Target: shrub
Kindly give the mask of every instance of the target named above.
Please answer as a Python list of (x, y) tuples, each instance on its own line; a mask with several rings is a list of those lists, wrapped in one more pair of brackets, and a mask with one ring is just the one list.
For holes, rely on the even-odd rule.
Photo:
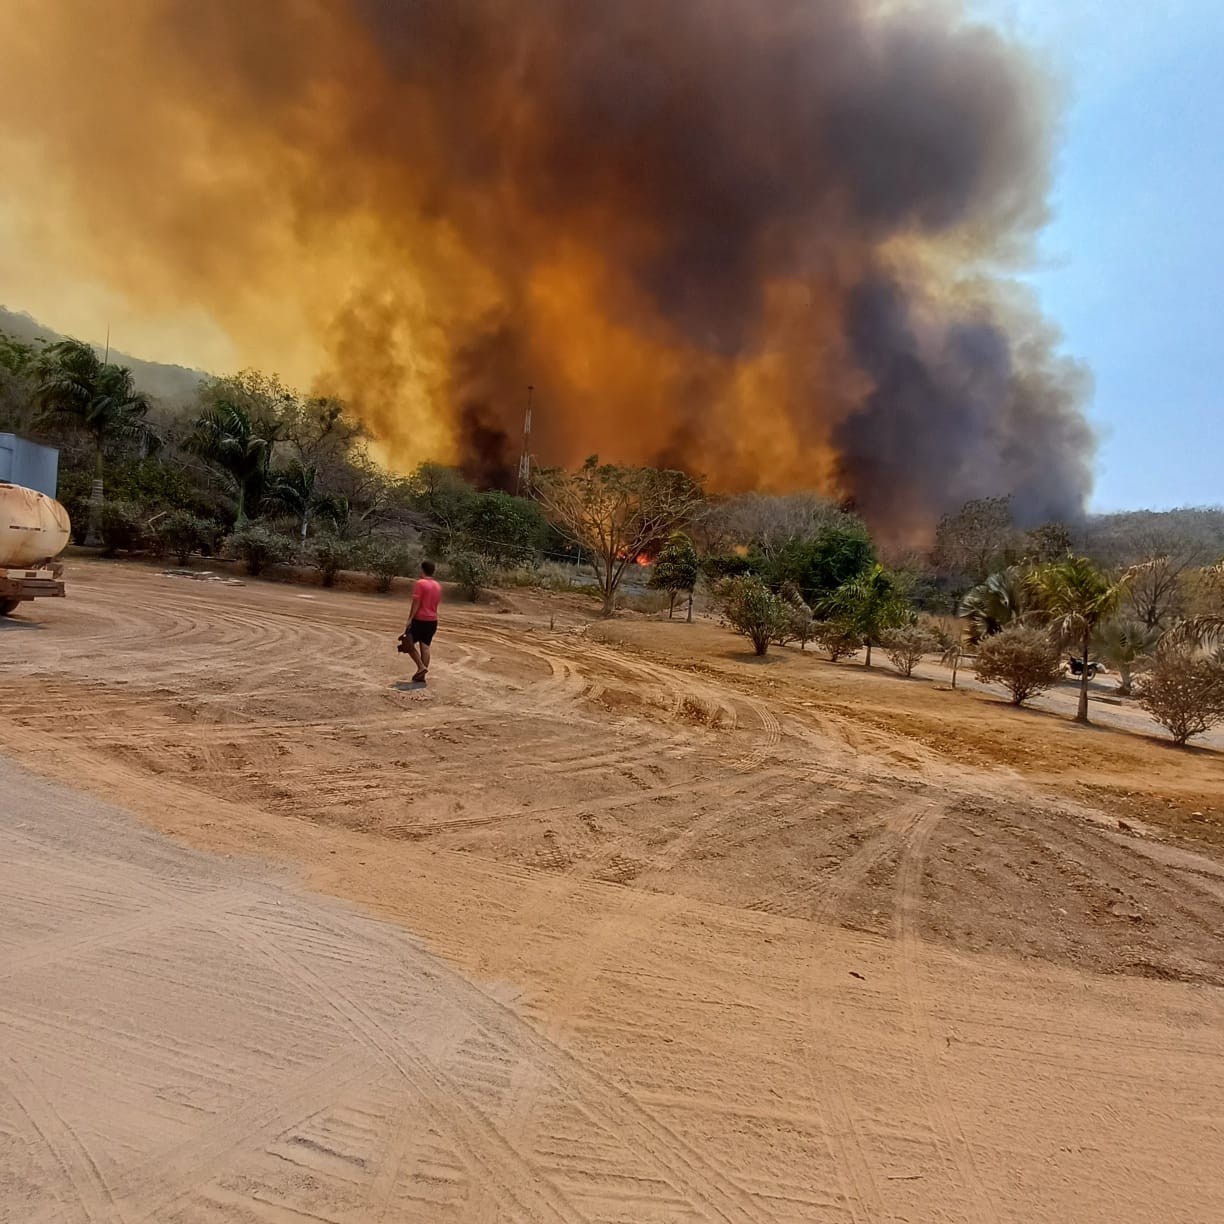
[(236, 528), (225, 542), (226, 554), (242, 561), (249, 575), (256, 576), (263, 572), (268, 566), (293, 559), (298, 543), (291, 537), (275, 532), (265, 525), (257, 522), (247, 521)]
[(812, 627), (812, 637), (819, 647), (829, 654), (830, 661), (836, 662), (842, 657), (850, 657), (857, 653), (862, 644), (861, 638), (855, 629), (838, 620), (816, 621)]
[(751, 641), (756, 655), (765, 656), (770, 644), (786, 626), (788, 614), (787, 607), (761, 580), (751, 576), (727, 578), (717, 588), (716, 598), (723, 617), (733, 630)]
[(463, 596), (473, 602), (477, 600), (483, 588), (488, 584), (490, 572), (489, 564), (485, 557), (475, 552), (458, 552), (449, 559), (448, 566), (449, 574)]
[(938, 650), (941, 644), (939, 638), (927, 628), (917, 623), (888, 630), (881, 636), (881, 643), (888, 658), (901, 674), (907, 678), (911, 676), (914, 668), (924, 655)]
[(311, 564), (320, 571), (323, 587), (332, 587), (340, 570), (354, 567), (357, 561), (357, 549), (352, 543), (330, 534), (325, 534), (315, 538), (312, 542), (309, 554)]
[(173, 554), (179, 566), (185, 566), (191, 553), (202, 548), (211, 541), (216, 527), (212, 521), (201, 518), (187, 510), (174, 510), (160, 518), (154, 528), (158, 548)]
[(107, 500), (103, 504), (101, 518), (101, 533), (104, 546), (104, 555), (112, 556), (119, 550), (129, 551), (139, 547), (144, 539), (143, 518), (139, 505), (121, 500)]
[(1009, 690), (1013, 704), (1018, 705), (1057, 684), (1063, 678), (1057, 643), (1046, 630), (1015, 625), (1010, 626), (987, 638), (979, 645), (976, 660), (976, 676), (983, 683), (1000, 683)]
[(411, 550), (396, 540), (376, 537), (365, 547), (362, 562), (363, 569), (375, 577), (377, 590), (385, 594), (390, 590), (395, 577), (407, 575), (413, 572), (419, 562)]
[(1139, 704), (1167, 729), (1177, 745), (1184, 745), (1191, 738), (1206, 733), (1211, 727), (1224, 721), (1224, 655), (1196, 653), (1191, 647), (1158, 651), (1144, 674), (1137, 681)]

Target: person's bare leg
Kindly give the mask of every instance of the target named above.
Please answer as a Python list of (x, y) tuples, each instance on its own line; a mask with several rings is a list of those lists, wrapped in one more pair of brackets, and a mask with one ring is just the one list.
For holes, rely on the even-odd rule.
[(430, 645), (422, 643), (419, 648), (421, 659), (420, 668), (420, 672), (427, 673), (430, 665)]
[(408, 633), (404, 634), (407, 647), (407, 652), (412, 660), (418, 672), (422, 670), (423, 666), (418, 646)]

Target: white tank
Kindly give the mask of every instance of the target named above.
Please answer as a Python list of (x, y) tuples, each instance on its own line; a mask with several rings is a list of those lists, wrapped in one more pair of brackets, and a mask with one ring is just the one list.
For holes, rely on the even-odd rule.
[(55, 557), (66, 547), (70, 538), (70, 520), (65, 508), (53, 498), (22, 486), (0, 482), (0, 568), (29, 568)]

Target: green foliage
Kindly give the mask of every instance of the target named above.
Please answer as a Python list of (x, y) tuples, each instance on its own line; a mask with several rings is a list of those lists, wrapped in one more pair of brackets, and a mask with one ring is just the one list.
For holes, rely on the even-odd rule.
[(870, 667), (872, 645), (878, 645), (883, 632), (913, 621), (914, 614), (896, 577), (877, 563), (872, 568), (843, 584), (820, 605), (821, 617), (839, 622), (845, 629), (853, 631), (866, 650), (865, 665)]
[(851, 657), (862, 648), (862, 637), (855, 628), (839, 620), (829, 620), (815, 621), (812, 628), (812, 638), (821, 649), (828, 653), (831, 662), (836, 662), (843, 657)]
[(236, 499), (236, 518), (239, 525), (244, 523), (249, 513), (257, 507), (266, 489), (269, 469), (278, 428), (275, 422), (253, 415), (245, 404), (224, 399), (219, 399), (202, 413), (186, 443), (186, 448), (206, 462), (227, 480)]
[(448, 561), (448, 573), (464, 597), (473, 602), (478, 599), (483, 588), (488, 584), (490, 573), (489, 562), (481, 553), (462, 551), (451, 556)]
[(269, 474), (263, 502), (266, 509), (285, 513), (295, 519), (299, 526), (299, 539), (305, 541), (310, 524), (317, 519), (324, 519), (335, 525), (348, 517), (348, 503), (343, 497), (323, 492), (319, 487), (317, 469), (294, 458), (284, 467)]
[(1120, 679), (1118, 690), (1121, 695), (1130, 695), (1132, 687), (1132, 670), (1151, 651), (1155, 648), (1161, 636), (1160, 629), (1147, 626), (1142, 620), (1115, 618), (1100, 626), (1096, 634), (1095, 645), (1100, 655), (1112, 666), (1118, 669)]
[(712, 586), (727, 578), (742, 576), (750, 572), (751, 566), (747, 557), (732, 553), (730, 554), (708, 554), (700, 558), (699, 566), (702, 577)]
[(979, 645), (975, 666), (977, 678), (984, 683), (1000, 683), (1008, 689), (1012, 703), (1018, 705), (1059, 683), (1062, 677), (1062, 671), (1057, 640), (1047, 630), (1014, 624), (987, 638)]
[(140, 506), (130, 502), (113, 499), (106, 501), (102, 508), (100, 527), (105, 556), (112, 556), (119, 551), (131, 551), (139, 548), (144, 540), (144, 521)]
[(46, 346), (30, 368), (36, 383), (35, 399), (49, 417), (80, 428), (91, 437), (97, 454), (97, 475), (101, 478), (104, 451), (121, 442), (143, 442), (149, 436), (146, 419), (150, 406), (149, 398), (136, 388), (129, 368), (101, 361), (91, 346), (80, 341), (68, 339)]
[(157, 539), (162, 547), (173, 555), (180, 566), (185, 566), (191, 553), (201, 549), (213, 541), (216, 531), (216, 525), (213, 521), (201, 518), (187, 510), (174, 510), (164, 515), (154, 526)]
[(248, 574), (256, 576), (262, 573), (268, 566), (289, 561), (295, 556), (297, 544), (293, 538), (274, 531), (265, 524), (254, 521), (246, 521), (237, 526), (225, 542), (225, 550), (228, 555), (244, 562)]
[(941, 645), (940, 639), (925, 625), (914, 623), (886, 630), (881, 635), (881, 644), (889, 660), (904, 677), (911, 677), (914, 668), (926, 654), (935, 652)]
[(546, 469), (536, 474), (536, 490), (547, 514), (585, 551), (603, 591), (605, 614), (611, 614), (617, 590), (627, 570), (643, 552), (659, 547), (670, 533), (685, 525), (704, 498), (699, 484), (683, 472), (602, 464), (593, 455), (577, 470)]
[[(1093, 636), (1100, 625), (1116, 614), (1126, 585), (1126, 578), (1115, 582), (1086, 558), (1072, 556), (1037, 568), (1029, 574), (1028, 584), (1038, 608), (1056, 635), (1065, 641), (1078, 642), (1084, 659), (1088, 660)], [(1088, 723), (1088, 676), (1086, 667), (1080, 683), (1080, 697), (1076, 720)]]
[(656, 558), (650, 581), (650, 587), (668, 592), (668, 609), (671, 618), (678, 595), (684, 592), (692, 593), (699, 576), (698, 556), (692, 541), (687, 534), (678, 531), (671, 534)]
[(546, 530), (546, 521), (538, 506), (533, 502), (498, 491), (471, 494), (466, 504), (459, 512), (459, 526), (453, 537), (452, 546), (455, 551), (479, 554), (491, 564), (499, 566), (523, 564), (534, 555)]
[(311, 564), (320, 571), (323, 587), (332, 587), (341, 570), (355, 568), (360, 559), (358, 546), (331, 533), (325, 533), (314, 538), (308, 554)]
[(868, 571), (876, 560), (874, 547), (865, 527), (854, 525), (825, 525), (812, 537), (791, 538), (767, 556), (758, 548), (749, 554), (753, 571), (760, 574), (776, 591), (785, 583), (793, 583), (805, 602), (816, 607), (845, 583)]
[(716, 597), (722, 615), (733, 631), (751, 640), (756, 656), (766, 655), (769, 646), (786, 628), (788, 621), (788, 610), (786, 604), (761, 579), (748, 575), (725, 579), (717, 588)]
[(1138, 701), (1170, 734), (1176, 744), (1185, 745), (1189, 739), (1204, 734), (1214, 726), (1224, 722), (1224, 653), (1209, 654), (1184, 646), (1157, 652), (1148, 669), (1138, 680)]
[(968, 620), (967, 637), (969, 644), (974, 645), (1014, 623), (1021, 623), (1033, 606), (1033, 599), (1025, 571), (1018, 567), (1011, 567), (993, 574), (966, 594), (960, 604), (960, 614)]
[(411, 574), (419, 566), (419, 559), (408, 546), (399, 540), (385, 537), (375, 537), (368, 542), (363, 551), (361, 561), (363, 569), (375, 577), (377, 590), (383, 593), (389, 592), (395, 578)]

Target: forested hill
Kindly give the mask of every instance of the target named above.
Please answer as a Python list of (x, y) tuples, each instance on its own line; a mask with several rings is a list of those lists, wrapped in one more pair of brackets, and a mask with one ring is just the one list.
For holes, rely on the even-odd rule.
[[(112, 348), (110, 360), (130, 368), (139, 388), (170, 407), (194, 401), (196, 391), (202, 379), (207, 376), (204, 372), (182, 366), (145, 361)], [(50, 343), (63, 339), (63, 335), (42, 325), (29, 315), (0, 306), (0, 330), (24, 342), (40, 340)]]

